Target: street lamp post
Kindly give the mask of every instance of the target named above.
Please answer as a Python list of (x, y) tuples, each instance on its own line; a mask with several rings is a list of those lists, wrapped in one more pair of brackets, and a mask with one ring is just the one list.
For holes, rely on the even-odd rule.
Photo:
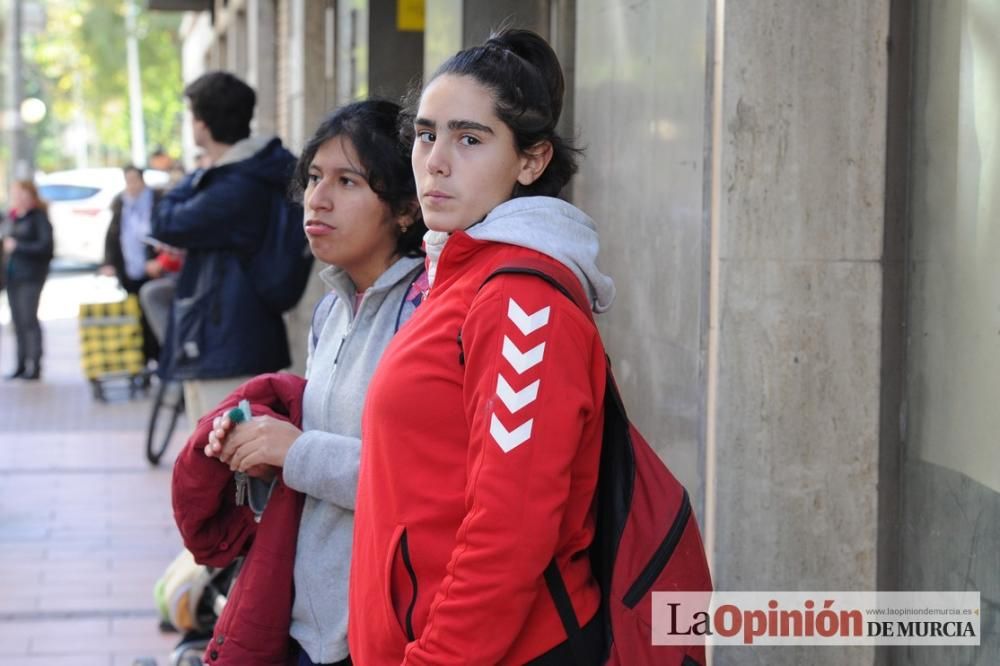
[(145, 167), (146, 163), (146, 154), (140, 70), (140, 65), (136, 32), (136, 0), (128, 0), (126, 13), (128, 88), (129, 93), (132, 161), (136, 166)]
[(6, 29), (7, 65), (7, 74), (3, 120), (8, 133), (9, 162), (8, 181), (30, 178), (32, 171), (31, 156), (24, 151), (24, 124), (21, 117), (20, 110), (22, 91), (22, 64), (21, 43), (22, 21), (22, 0), (8, 0), (8, 13)]

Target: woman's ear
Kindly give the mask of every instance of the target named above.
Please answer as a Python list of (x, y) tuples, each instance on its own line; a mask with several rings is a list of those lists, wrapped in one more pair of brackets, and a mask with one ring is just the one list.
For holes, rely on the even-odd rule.
[(419, 203), (414, 198), (406, 207), (402, 212), (395, 216), (395, 222), (400, 231), (405, 233), (408, 227), (412, 226), (417, 221), (417, 217), (420, 213)]
[(523, 186), (529, 186), (537, 180), (544, 172), (551, 160), (553, 155), (553, 147), (550, 141), (545, 140), (538, 143), (525, 151), (521, 157), (521, 167), (516, 181)]

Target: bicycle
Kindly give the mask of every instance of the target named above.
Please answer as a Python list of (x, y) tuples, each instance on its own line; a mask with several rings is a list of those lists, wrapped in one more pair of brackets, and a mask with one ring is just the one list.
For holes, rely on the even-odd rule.
[(146, 447), (146, 458), (152, 466), (157, 466), (168, 447), (177, 425), (178, 420), (185, 410), (183, 387), (182, 382), (175, 380), (162, 380), (159, 385), (153, 403), (147, 430)]

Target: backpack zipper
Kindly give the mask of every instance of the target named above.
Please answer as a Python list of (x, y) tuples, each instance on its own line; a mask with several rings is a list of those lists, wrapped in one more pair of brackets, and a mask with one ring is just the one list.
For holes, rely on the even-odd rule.
[(678, 544), (690, 517), (691, 507), (687, 491), (685, 490), (682, 499), (681, 505), (665, 538), (657, 548), (650, 560), (623, 597), (622, 603), (632, 610), (652, 586), (669, 561)]

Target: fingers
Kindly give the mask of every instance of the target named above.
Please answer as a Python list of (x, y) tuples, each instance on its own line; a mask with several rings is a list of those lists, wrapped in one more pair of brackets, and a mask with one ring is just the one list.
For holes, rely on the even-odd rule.
[(204, 449), (206, 456), (221, 458), (224, 448), (225, 442), (230, 432), (234, 425), (227, 415), (219, 415), (213, 421), (213, 427), (209, 434), (208, 443)]

